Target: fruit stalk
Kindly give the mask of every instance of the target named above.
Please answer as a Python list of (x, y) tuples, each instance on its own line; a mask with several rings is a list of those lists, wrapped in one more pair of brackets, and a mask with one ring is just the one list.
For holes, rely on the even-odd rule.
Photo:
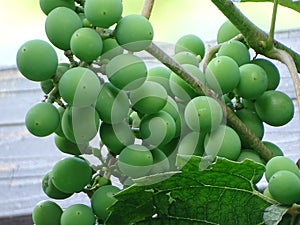
[(144, 4), (141, 14), (142, 15), (148, 19), (150, 18), (151, 14), (154, 4), (154, 1), (156, 0), (145, 0), (144, 3)]

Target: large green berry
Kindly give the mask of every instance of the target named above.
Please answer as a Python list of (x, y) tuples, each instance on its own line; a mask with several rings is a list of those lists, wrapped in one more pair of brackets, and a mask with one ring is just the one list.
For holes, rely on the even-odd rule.
[(129, 54), (123, 54), (115, 57), (111, 60), (108, 63), (105, 67), (105, 71), (107, 75), (110, 82), (116, 87), (122, 90), (132, 90), (137, 88), (141, 86), (145, 81), (147, 77), (147, 68), (144, 61), (139, 57), (135, 55)]
[(80, 28), (74, 32), (71, 38), (70, 43), (71, 50), (74, 55), (81, 60), (87, 62), (91, 62), (96, 59), (100, 56), (102, 52), (103, 44), (102, 40), (100, 36), (94, 29), (88, 28)]
[(289, 96), (282, 92), (273, 90), (269, 90), (264, 93), (256, 100), (255, 105), (255, 109), (258, 115), (261, 119), (263, 121), (268, 124), (272, 126), (282, 126), (286, 124), (290, 121), (291, 121), (294, 115), (294, 106), (293, 102)]
[(124, 49), (135, 52), (144, 50), (149, 47), (152, 41), (154, 34), (153, 28), (151, 24), (148, 19), (141, 15), (136, 14), (132, 14), (124, 17), (118, 22), (116, 27), (114, 31), (114, 34), (119, 45), (123, 47)]
[(204, 141), (204, 145), (206, 154), (213, 157), (217, 156), (224, 157), (231, 160), (237, 160), (241, 152), (241, 142), (239, 137), (237, 133), (231, 127), (223, 125), (220, 125), (217, 129), (207, 134)]
[(65, 7), (69, 8), (73, 10), (75, 9), (75, 4), (74, 0), (39, 0), (40, 7), (43, 12), (47, 15), (54, 9), (58, 7)]
[(239, 96), (244, 98), (247, 99), (256, 99), (260, 96), (267, 90), (268, 82), (268, 78), (266, 73), (264, 69), (259, 66), (255, 64), (248, 63), (241, 66), (240, 67), (240, 81), (237, 86), (235, 91)]
[(121, 190), (117, 187), (112, 185), (104, 185), (97, 189), (93, 194), (91, 200), (92, 209), (96, 216), (104, 221), (106, 220), (108, 216), (110, 211), (107, 209), (111, 206), (118, 200), (113, 196)]
[(168, 96), (166, 89), (160, 84), (156, 82), (151, 81), (147, 81), (144, 83), (138, 88), (130, 92), (130, 99), (133, 105), (133, 109), (139, 112), (148, 114), (157, 112), (159, 111), (166, 105)]
[(54, 107), (51, 103), (43, 102), (42, 102), (37, 104), (30, 108), (26, 115), (25, 120), (25, 124), (30, 133), (36, 136), (41, 137), (47, 136), (51, 134), (56, 130), (59, 125), (60, 120), (60, 116), (58, 111), (55, 106)]
[(61, 225), (94, 225), (96, 221), (96, 219), (93, 212), (91, 208), (86, 205), (82, 204), (74, 204), (65, 209), (62, 215), (61, 216)]
[(187, 34), (178, 39), (176, 43), (175, 44), (175, 53), (184, 52), (182, 51), (186, 52), (187, 51), (192, 53), (198, 56), (198, 55), (203, 59), (205, 52), (205, 47), (204, 43), (201, 38), (196, 35), (192, 34)]
[(82, 27), (82, 22), (80, 18), (76, 12), (75, 11), (65, 7), (57, 7), (50, 12), (46, 18), (45, 27), (46, 34), (51, 43), (58, 48), (64, 50), (69, 50), (70, 48), (70, 41), (73, 34), (76, 30)]
[(52, 171), (50, 171), (46, 173), (42, 180), (42, 188), (45, 194), (49, 197), (55, 199), (65, 199), (71, 196), (74, 193), (65, 193), (56, 188), (54, 184), (53, 185), (52, 175)]
[(238, 65), (235, 60), (228, 56), (222, 55), (224, 56), (219, 56), (213, 59), (208, 63), (207, 68), (205, 72), (205, 76), (207, 84), (215, 91), (219, 93), (225, 94), (232, 91), (235, 87), (236, 88), (240, 80), (240, 71)]
[(268, 161), (266, 165), (266, 169), (265, 176), (267, 181), (269, 181), (272, 175), (281, 170), (287, 170), (293, 173), (299, 177), (300, 177), (300, 174), (299, 170), (297, 166), (291, 159), (284, 156), (275, 156)]
[(151, 170), (153, 162), (153, 157), (151, 151), (146, 147), (141, 145), (135, 144), (126, 147), (122, 150), (118, 158), (118, 162), (117, 165), (121, 172), (130, 177), (135, 178), (140, 177), (145, 175)]
[(300, 181), (299, 176), (295, 175), (293, 172), (285, 170), (281, 170), (273, 174), (269, 181), (269, 186), (268, 186), (271, 196), (280, 203), (286, 205), (290, 205), (294, 203), (296, 203), (300, 201)]
[(120, 20), (121, 18), (122, 13), (123, 9), (122, 1), (120, 0), (86, 0), (84, 6), (84, 12), (88, 21), (94, 25), (95, 26), (103, 28), (107, 28), (111, 26)]
[(47, 80), (51, 78), (55, 75), (58, 64), (58, 58), (56, 52), (52, 46), (48, 43), (42, 40), (37, 39), (35, 40), (31, 40), (24, 43), (19, 49), (16, 57), (18, 70), (28, 79), (34, 81), (43, 81)]
[(222, 24), (218, 30), (217, 35), (217, 43), (222, 43), (228, 41), (238, 35), (241, 32), (228, 20)]
[(92, 178), (92, 170), (88, 163), (83, 159), (76, 157), (67, 157), (57, 162), (54, 166), (52, 170), (52, 175), (53, 183), (57, 189), (58, 189), (63, 192), (68, 193), (73, 193), (81, 191), (87, 184), (89, 184)]
[(223, 112), (221, 107), (219, 103), (214, 99), (210, 97), (204, 96), (200, 96), (193, 98), (187, 105), (184, 112), (184, 117), (187, 124), (190, 129), (197, 132), (208, 132), (217, 128), (221, 123), (223, 119)]
[(275, 64), (270, 61), (270, 60), (262, 58), (257, 58), (251, 61), (251, 63), (253, 63), (262, 67), (265, 71), (268, 77), (268, 85), (267, 90), (275, 90), (278, 86), (280, 82), (280, 74), (278, 69), (275, 65)]
[(227, 56), (233, 59), (237, 62), (238, 66), (240, 66), (242, 65), (250, 62), (250, 54), (246, 45), (239, 41), (235, 40), (231, 40), (231, 41), (224, 43), (220, 48), (218, 52), (218, 56)]
[(35, 225), (61, 225), (60, 222), (61, 216), (63, 212), (63, 211), (60, 206), (56, 203), (52, 201), (48, 200), (46, 200), (39, 202), (34, 208), (32, 214), (32, 218)]
[(59, 92), (64, 101), (73, 106), (84, 107), (89, 106), (95, 104), (100, 91), (100, 83), (99, 79), (95, 73), (91, 70), (87, 68), (81, 67), (76, 67), (70, 69), (64, 73), (59, 82)]

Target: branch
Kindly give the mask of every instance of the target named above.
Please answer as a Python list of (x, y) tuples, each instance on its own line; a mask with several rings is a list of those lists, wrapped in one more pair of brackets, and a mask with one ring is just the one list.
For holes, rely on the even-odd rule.
[(201, 95), (205, 94), (205, 95), (213, 98), (218, 101), (227, 117), (227, 123), (235, 129), (241, 136), (246, 137), (247, 143), (249, 145), (261, 155), (261, 157), (267, 161), (275, 155), (266, 147), (262, 143), (259, 139), (235, 114), (230, 108), (225, 105), (223, 101), (219, 98), (217, 94), (200, 81), (195, 78), (192, 74), (187, 71), (179, 64), (172, 58), (162, 50), (156, 45), (153, 43), (148, 47), (147, 52), (149, 53), (169, 68), (175, 73), (187, 82), (197, 93)]
[(142, 15), (148, 19), (149, 19), (154, 5), (154, 1), (156, 0), (145, 0), (144, 3), (144, 4), (141, 14)]
[[(288, 69), (292, 79), (295, 91), (296, 96), (296, 100), (299, 108), (300, 108), (300, 81), (295, 63), (293, 59), (290, 54), (289, 55), (286, 51), (279, 49), (275, 49), (272, 51), (272, 55), (277, 59), (286, 65)], [(300, 111), (299, 112), (300, 114)]]
[(274, 40), (274, 43), (269, 44), (269, 35), (258, 27), (247, 18), (234, 4), (231, 0), (211, 0), (219, 9), (236, 27), (242, 34), (250, 47), (258, 53), (270, 58), (275, 59), (271, 51), (273, 48), (269, 46), (274, 46), (279, 49), (283, 50), (290, 54), (294, 61), (298, 72), (300, 72), (300, 56), (299, 54), (278, 41)]

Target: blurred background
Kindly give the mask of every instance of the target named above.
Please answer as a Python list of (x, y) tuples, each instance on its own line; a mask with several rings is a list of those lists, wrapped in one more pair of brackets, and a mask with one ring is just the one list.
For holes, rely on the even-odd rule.
[[(156, 0), (152, 15), (150, 19), (154, 27), (155, 33), (155, 40), (158, 41), (174, 43), (179, 37), (185, 34), (190, 33), (196, 34), (205, 41), (215, 40), (218, 28), (226, 19), (216, 7), (208, 0)], [(44, 29), (44, 22), (46, 17), (40, 9), (38, 0), (11, 0), (9, 1), (1, 1), (0, 16), (0, 28), (3, 31), (0, 38), (0, 66), (11, 66), (15, 65), (15, 54), (21, 44), (28, 40), (38, 38), (47, 40)], [(272, 3), (237, 3), (237, 5), (251, 20), (264, 30), (268, 30), (271, 18), (272, 10)], [(276, 26), (276, 30), (283, 30), (292, 29), (300, 27), (300, 14), (281, 6), (278, 11), (278, 20)], [(143, 4), (143, 0), (123, 0), (124, 4), (124, 15), (131, 13), (140, 13)]]
[[(40, 9), (38, 0), (14, 0), (6, 1), (2, 0), (0, 10), (0, 27), (1, 31), (0, 42), (0, 203), (0, 225), (6, 224), (1, 221), (1, 217), (30, 214), (35, 204), (46, 197), (41, 188), (41, 178), (63, 155), (56, 148), (53, 142), (53, 136), (42, 138), (33, 137), (26, 129), (24, 125), (25, 114), (30, 107), (44, 98), (37, 82), (28, 81), (15, 70), (15, 58), (18, 48), (25, 42), (32, 39), (42, 39), (47, 40), (44, 29), (44, 24), (46, 17)], [(210, 42), (216, 39), (217, 32), (220, 26), (226, 19), (210, 0), (156, 0), (151, 18), (155, 33), (154, 40), (159, 42), (174, 43), (182, 36), (189, 33), (198, 35), (206, 42)], [(274, 140), (281, 147), (295, 160), (299, 157), (300, 133), (298, 112), (296, 111), (294, 120), (288, 125), (281, 128), (272, 128), (267, 126), (266, 140)], [(281, 31), (278, 38), (298, 52), (300, 49), (300, 13), (279, 6), (276, 30)], [(272, 12), (272, 3), (237, 3), (238, 7), (255, 23), (261, 28), (268, 31)], [(282, 79), (279, 89), (284, 90), (294, 99), (295, 96), (287, 69), (283, 66), (278, 64), (282, 73)], [(132, 13), (140, 13), (143, 5), (143, 0), (124, 0), (124, 15)], [(69, 201), (76, 202), (84, 202), (88, 199), (84, 196), (79, 195)], [(62, 51), (57, 50), (60, 57), (64, 58)], [(62, 206), (70, 202), (61, 201)]]

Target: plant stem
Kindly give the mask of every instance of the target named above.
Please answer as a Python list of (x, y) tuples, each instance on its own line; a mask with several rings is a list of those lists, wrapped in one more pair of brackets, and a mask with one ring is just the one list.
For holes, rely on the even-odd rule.
[(235, 114), (230, 108), (226, 106), (216, 93), (194, 77), (179, 64), (175, 61), (167, 54), (156, 45), (153, 43), (148, 47), (147, 52), (149, 53), (169, 68), (175, 73), (187, 82), (198, 94), (202, 95), (204, 94), (217, 100), (222, 107), (223, 111), (227, 118), (227, 123), (235, 129), (241, 136), (246, 137), (247, 143), (249, 145), (261, 155), (261, 157), (267, 161), (275, 155), (269, 150), (269, 149), (265, 147), (256, 135), (248, 128), (246, 126)]
[(272, 47), (274, 45), (274, 41), (275, 29), (276, 22), (277, 12), (279, 0), (274, 0), (273, 9), (271, 23), (269, 34), (268, 43), (272, 43)]
[(144, 3), (144, 4), (141, 14), (142, 15), (148, 19), (150, 18), (151, 14), (154, 4), (154, 1), (156, 0), (145, 0)]

